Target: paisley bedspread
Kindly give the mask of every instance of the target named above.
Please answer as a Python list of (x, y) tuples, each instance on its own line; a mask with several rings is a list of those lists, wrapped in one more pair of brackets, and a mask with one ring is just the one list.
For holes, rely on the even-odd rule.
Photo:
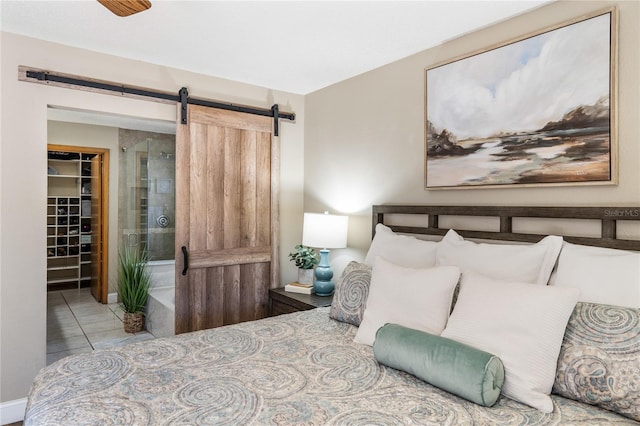
[(357, 327), (329, 319), (329, 308), (321, 308), (267, 319), (133, 344), (119, 348), (72, 356), (63, 359), (43, 369), (35, 380), (29, 396), (25, 425), (204, 425), (208, 424), (221, 425), (350, 425), (367, 424), (390, 425), (495, 425), (639, 424), (631, 420), (601, 409), (553, 395), (554, 411), (548, 415), (502, 396), (493, 408), (484, 408), (440, 390), (405, 373), (378, 365), (370, 347), (352, 343)]

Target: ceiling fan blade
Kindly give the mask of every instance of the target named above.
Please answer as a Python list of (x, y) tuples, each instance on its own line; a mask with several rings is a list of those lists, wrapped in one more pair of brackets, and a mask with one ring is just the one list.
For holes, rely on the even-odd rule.
[(149, 0), (98, 0), (99, 4), (100, 3), (112, 12), (118, 16), (123, 17), (129, 16), (142, 11), (149, 9), (152, 5)]

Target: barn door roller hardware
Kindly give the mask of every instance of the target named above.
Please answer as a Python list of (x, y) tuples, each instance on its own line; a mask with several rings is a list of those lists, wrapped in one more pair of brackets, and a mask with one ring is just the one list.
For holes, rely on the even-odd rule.
[(274, 135), (278, 137), (279, 131), (279, 124), (278, 119), (281, 118), (287, 119), (292, 121), (295, 120), (295, 114), (291, 113), (279, 113), (279, 106), (275, 103), (270, 110), (245, 106), (241, 106), (214, 101), (191, 98), (188, 95), (188, 91), (186, 87), (180, 89), (179, 94), (181, 106), (181, 124), (187, 124), (187, 109), (186, 105), (189, 104), (214, 108), (235, 111), (264, 116), (273, 117), (274, 121)]
[(137, 98), (147, 98), (154, 101), (165, 103), (180, 103), (181, 115), (181, 124), (187, 124), (187, 104), (195, 105), (264, 116), (273, 117), (274, 121), (274, 136), (279, 136), (279, 118), (295, 121), (295, 114), (280, 112), (277, 103), (269, 109), (239, 105), (217, 101), (189, 97), (188, 91), (186, 87), (181, 88), (177, 94), (150, 89), (127, 86), (118, 83), (96, 80), (78, 76), (66, 75), (19, 66), (19, 80), (35, 82), (103, 93), (114, 94)]

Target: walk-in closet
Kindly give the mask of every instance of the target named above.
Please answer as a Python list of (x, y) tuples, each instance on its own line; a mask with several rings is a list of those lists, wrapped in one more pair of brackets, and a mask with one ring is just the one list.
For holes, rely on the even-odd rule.
[(92, 275), (91, 258), (92, 249), (91, 245), (92, 187), (92, 160), (97, 154), (89, 152), (58, 150), (56, 146), (51, 146), (48, 153), (47, 235), (47, 291), (75, 288), (90, 287)]

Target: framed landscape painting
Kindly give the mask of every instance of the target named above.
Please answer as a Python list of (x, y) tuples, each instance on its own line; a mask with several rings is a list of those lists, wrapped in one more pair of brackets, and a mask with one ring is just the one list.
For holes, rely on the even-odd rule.
[(616, 85), (616, 42), (617, 26), (616, 11), (612, 8), (499, 46), (427, 68), (425, 72), (426, 112), (425, 117), (426, 189), (511, 187), (515, 186), (617, 184)]

